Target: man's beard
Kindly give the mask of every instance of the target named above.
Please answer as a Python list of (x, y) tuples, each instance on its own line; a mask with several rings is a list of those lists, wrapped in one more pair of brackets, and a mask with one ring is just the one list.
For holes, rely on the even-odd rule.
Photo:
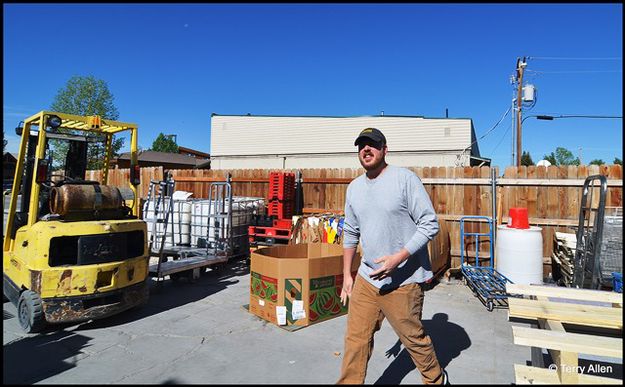
[[(364, 158), (359, 157), (359, 160), (362, 167), (367, 171), (374, 170), (380, 166), (383, 165), (384, 161), (384, 158), (382, 157), (379, 158), (376, 162), (372, 164), (366, 165), (363, 159)], [(373, 154), (372, 157), (375, 157)]]

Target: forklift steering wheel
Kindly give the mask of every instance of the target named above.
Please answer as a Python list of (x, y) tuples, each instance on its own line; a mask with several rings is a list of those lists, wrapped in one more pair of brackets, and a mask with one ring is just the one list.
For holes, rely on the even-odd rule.
[(42, 186), (43, 185), (47, 188), (57, 187), (67, 182), (73, 181), (75, 179), (58, 174), (54, 174), (50, 175), (50, 178), (55, 177), (61, 177), (62, 179), (57, 181), (53, 181), (52, 179), (42, 182)]

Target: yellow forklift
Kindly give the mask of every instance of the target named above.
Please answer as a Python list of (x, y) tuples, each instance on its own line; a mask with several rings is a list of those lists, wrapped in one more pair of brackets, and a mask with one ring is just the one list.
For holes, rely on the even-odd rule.
[[(49, 323), (79, 322), (106, 317), (147, 302), (149, 294), (148, 281), (149, 255), (146, 240), (146, 223), (138, 217), (140, 172), (137, 160), (137, 124), (101, 119), (98, 115), (87, 117), (47, 111), (42, 111), (26, 119), (15, 129), (21, 140), (3, 237), (3, 296), (16, 305), (20, 325), (27, 332), (39, 332)], [(129, 188), (121, 187), (130, 194), (123, 195), (118, 187), (107, 185), (109, 163), (111, 159), (113, 136), (123, 132), (130, 133), (131, 161)], [(89, 147), (99, 142), (104, 145), (103, 165), (101, 182), (85, 180)], [(58, 155), (58, 149), (67, 149), (66, 155)], [(56, 146), (62, 142), (68, 143), (66, 148)], [(125, 198), (133, 200), (128, 206)]]

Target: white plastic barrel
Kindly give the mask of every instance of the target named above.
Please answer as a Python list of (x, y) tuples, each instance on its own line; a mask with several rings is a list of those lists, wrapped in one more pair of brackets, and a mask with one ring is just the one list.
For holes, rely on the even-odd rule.
[(496, 246), (496, 270), (501, 274), (505, 276), (515, 284), (542, 284), (543, 280), (543, 246), (542, 229), (531, 225), (529, 229), (522, 229), (510, 228), (505, 225), (501, 225), (497, 227)]
[[(233, 197), (231, 210), (230, 205), (230, 201), (203, 199), (196, 199), (192, 201), (191, 208), (191, 246), (210, 244), (218, 239), (229, 237), (228, 233), (228, 212), (232, 212), (231, 217), (233, 227), (244, 226), (250, 225), (253, 214), (257, 214), (264, 211), (264, 198), (242, 197)], [(217, 217), (214, 215), (223, 215), (223, 218)]]
[[(205, 246), (207, 242), (214, 242), (216, 231), (218, 237), (225, 237), (221, 234), (226, 230), (225, 225), (226, 219), (217, 219), (214, 214), (225, 214), (228, 209), (225, 208), (228, 204), (223, 205), (221, 201), (215, 201), (207, 199), (197, 199), (192, 202), (191, 217), (191, 242), (192, 246)], [(224, 222), (223, 226), (219, 222)]]
[(165, 230), (164, 223), (157, 223), (157, 220), (164, 220), (165, 213), (170, 202), (169, 196), (164, 198), (164, 202), (159, 204), (159, 213), (155, 214), (155, 203), (153, 200), (144, 204), (143, 217), (147, 224), (148, 240), (154, 234), (154, 238), (153, 250), (160, 248), (161, 239), (165, 233), (164, 247), (169, 247), (181, 245), (190, 245), (191, 219), (191, 202), (187, 199), (193, 194), (185, 191), (176, 191), (173, 195), (173, 207), (168, 220), (167, 229)]

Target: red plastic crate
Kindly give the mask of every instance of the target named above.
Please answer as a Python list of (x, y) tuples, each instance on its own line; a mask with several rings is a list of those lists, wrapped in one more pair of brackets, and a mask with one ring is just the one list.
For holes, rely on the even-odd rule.
[(292, 225), (293, 224), (292, 219), (274, 219), (273, 222), (273, 226), (274, 228), (285, 229), (291, 229)]
[(294, 212), (294, 206), (293, 202), (289, 201), (282, 202), (284, 201), (270, 200), (268, 207), (268, 215), (275, 215), (278, 219), (282, 219), (291, 218)]
[(270, 200), (274, 199), (283, 200), (290, 200), (294, 199), (295, 193), (295, 174), (290, 172), (271, 172), (270, 175), (269, 182), (268, 199)]

